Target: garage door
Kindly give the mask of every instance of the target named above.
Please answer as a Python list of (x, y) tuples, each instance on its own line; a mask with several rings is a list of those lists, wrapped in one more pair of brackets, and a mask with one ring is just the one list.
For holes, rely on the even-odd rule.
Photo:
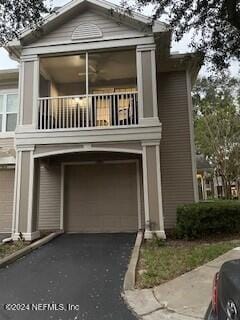
[(94, 164), (67, 166), (65, 168), (65, 186), (64, 209), (64, 215), (65, 231), (72, 232), (125, 232), (136, 231), (138, 227), (138, 200), (136, 168), (136, 163), (104, 163), (98, 164)]
[(12, 223), (13, 200), (14, 190), (14, 170), (11, 169), (7, 170), (1, 170), (0, 168), (0, 233), (11, 233)]

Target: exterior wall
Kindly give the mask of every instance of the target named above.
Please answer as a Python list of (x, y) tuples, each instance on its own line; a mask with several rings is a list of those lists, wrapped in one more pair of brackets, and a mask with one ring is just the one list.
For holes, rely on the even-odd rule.
[(34, 72), (34, 61), (25, 61), (24, 64), (23, 78), (23, 82), (22, 86), (23, 86), (23, 112), (20, 124), (29, 125), (33, 124), (32, 123), (33, 117), (33, 98)]
[[(68, 22), (64, 23), (59, 27), (35, 42), (35, 44), (39, 45), (49, 43), (62, 43), (71, 40), (73, 31), (81, 24), (93, 24), (98, 26), (102, 32), (102, 37), (103, 39), (111, 37), (111, 38), (115, 37), (118, 38), (124, 34), (126, 34), (129, 36), (133, 36), (142, 35), (142, 33), (118, 22), (113, 20), (110, 15), (108, 16), (104, 15), (91, 9), (84, 12), (79, 15), (72, 15)], [(88, 36), (86, 33), (86, 39)]]
[(14, 137), (10, 138), (1, 137), (1, 132), (0, 134), (0, 148), (9, 149), (14, 149), (15, 145), (14, 147)]
[[(0, 73), (0, 90), (17, 89), (18, 89), (18, 69), (11, 71), (11, 73)], [(3, 70), (2, 72), (4, 72)]]
[(60, 229), (60, 211), (61, 187), (60, 189), (61, 181), (61, 170), (60, 165), (55, 165), (48, 166), (42, 163), (40, 167), (40, 180), (39, 201), (38, 220), (37, 225), (39, 230), (55, 230)]
[(0, 233), (11, 233), (12, 229), (12, 217), (13, 206), (14, 184), (14, 169), (0, 169)]
[[(1, 78), (1, 73), (0, 76), (0, 93), (2, 89), (3, 90), (7, 92), (7, 90), (11, 90), (16, 89), (17, 92), (18, 88), (18, 74), (16, 70), (16, 73), (10, 74), (9, 74), (8, 78), (7, 75), (6, 76)], [(15, 148), (13, 133), (6, 133), (4, 134), (0, 132), (0, 148), (9, 149), (11, 150)], [(0, 160), (1, 162), (1, 158)]]
[(18, 89), (18, 84), (15, 82), (5, 83), (1, 83), (0, 81), (0, 90)]
[(137, 79), (139, 102), (139, 120), (140, 124), (146, 124), (155, 123), (155, 124), (159, 123), (157, 107), (157, 98), (156, 81), (157, 77), (156, 76), (156, 55), (155, 57), (156, 45), (144, 45), (142, 46), (137, 46)]
[[(12, 231), (13, 203), (14, 193), (14, 185), (15, 171), (12, 165), (14, 164), (15, 148), (14, 133), (10, 132), (0, 132), (0, 150), (1, 154), (0, 158), (0, 162), (3, 166), (0, 169), (0, 233), (11, 233)], [(9, 70), (8, 72), (0, 71), (0, 94), (2, 90), (3, 91), (8, 94), (8, 90), (13, 91), (18, 90), (18, 70)]]
[(143, 114), (144, 118), (153, 117), (154, 115), (153, 104), (152, 77), (152, 68), (151, 51), (146, 51), (148, 52), (142, 52), (142, 72), (143, 80), (142, 78), (143, 84), (143, 110)]
[(194, 193), (194, 187), (196, 176), (196, 172), (193, 176), (193, 164), (191, 143), (193, 143), (191, 135), (191, 123), (190, 119), (192, 116), (189, 112), (189, 102), (186, 72), (174, 72), (158, 74), (158, 98), (159, 116), (162, 123), (162, 138), (160, 147), (161, 149), (161, 157), (163, 201), (163, 210), (164, 214), (165, 228), (174, 228), (176, 220), (176, 208), (178, 204), (190, 203), (196, 200)]

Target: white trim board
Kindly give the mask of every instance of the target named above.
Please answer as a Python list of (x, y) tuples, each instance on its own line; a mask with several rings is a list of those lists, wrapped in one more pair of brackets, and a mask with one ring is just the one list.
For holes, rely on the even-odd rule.
[(34, 164), (33, 151), (30, 151), (30, 158), (29, 179), (29, 183), (28, 202), (28, 210), (27, 229), (27, 233), (32, 233), (32, 229), (33, 213), (33, 202), (34, 184)]
[(19, 227), (20, 209), (19, 207), (20, 203), (20, 199), (21, 183), (22, 165), (22, 151), (18, 151), (17, 156), (17, 165), (15, 173), (15, 178), (14, 197), (15, 203), (13, 211), (14, 211), (15, 218), (13, 220), (15, 224), (13, 233), (19, 232)]
[(21, 146), (27, 145), (48, 144), (56, 144), (69, 143), (71, 144), (78, 143), (82, 144), (100, 142), (107, 142), (111, 143), (118, 142), (128, 142), (139, 141), (160, 140), (162, 131), (161, 124), (157, 124), (148, 126), (142, 125), (131, 127), (127, 127), (121, 128), (117, 127), (107, 128), (100, 128), (93, 130), (82, 130), (60, 131), (62, 130), (51, 132), (40, 132), (36, 130), (25, 132), (20, 132), (18, 127), (16, 133), (16, 143), (17, 149)]
[(65, 149), (59, 150), (46, 152), (37, 154), (34, 155), (34, 158), (41, 158), (54, 155), (60, 155), (72, 153), (81, 152), (101, 152), (99, 151), (108, 152), (123, 153), (138, 154), (142, 154), (142, 150), (131, 149), (115, 148), (106, 148), (90, 147), (86, 148), (80, 147), (81, 148)]
[(155, 43), (152, 36), (148, 37), (141, 37), (127, 38), (111, 40), (86, 42), (74, 43), (70, 43), (52, 45), (48, 44), (44, 46), (40, 47), (28, 47), (24, 48), (22, 54), (22, 58), (26, 59), (25, 57), (33, 55), (54, 54), (54, 55), (62, 53), (77, 52), (94, 50), (116, 48), (120, 48), (133, 47), (138, 45), (149, 44)]

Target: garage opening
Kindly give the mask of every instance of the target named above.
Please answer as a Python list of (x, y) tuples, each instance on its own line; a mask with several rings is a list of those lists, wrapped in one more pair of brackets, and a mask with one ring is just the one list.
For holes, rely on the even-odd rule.
[(138, 166), (138, 160), (120, 161), (91, 162), (68, 164), (64, 164), (64, 202), (63, 206), (64, 218), (64, 230), (71, 233), (86, 232), (97, 232), (101, 233), (110, 232), (130, 232), (137, 231), (141, 222), (140, 185)]

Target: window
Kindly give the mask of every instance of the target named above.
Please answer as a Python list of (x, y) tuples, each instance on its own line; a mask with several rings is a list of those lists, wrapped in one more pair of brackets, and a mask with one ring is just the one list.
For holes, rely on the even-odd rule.
[(15, 131), (16, 126), (17, 122), (18, 100), (18, 95), (15, 93), (1, 93), (0, 91), (0, 132), (11, 132)]

